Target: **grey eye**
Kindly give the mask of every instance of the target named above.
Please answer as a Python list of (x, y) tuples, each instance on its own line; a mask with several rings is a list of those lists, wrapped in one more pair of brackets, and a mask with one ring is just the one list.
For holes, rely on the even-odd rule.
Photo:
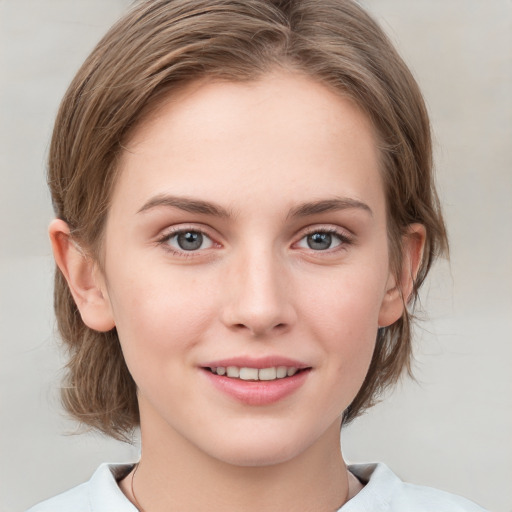
[(310, 249), (317, 250), (326, 250), (331, 248), (333, 236), (329, 233), (321, 232), (316, 233), (312, 233), (306, 237), (307, 244)]
[(326, 251), (351, 242), (343, 234), (331, 231), (319, 229), (318, 231), (312, 231), (299, 240), (296, 247), (316, 251)]
[(183, 232), (176, 235), (176, 242), (180, 249), (187, 251), (193, 251), (198, 249), (202, 247), (203, 241), (203, 237), (202, 233), (194, 231), (186, 231), (188, 232)]
[(197, 252), (212, 248), (215, 244), (213, 240), (206, 234), (200, 230), (183, 228), (185, 229), (179, 230), (179, 229), (168, 235), (161, 242), (171, 247), (175, 253), (184, 253)]
[(211, 239), (199, 231), (181, 231), (168, 238), (168, 244), (177, 249), (184, 251), (194, 251), (211, 247), (212, 243)]

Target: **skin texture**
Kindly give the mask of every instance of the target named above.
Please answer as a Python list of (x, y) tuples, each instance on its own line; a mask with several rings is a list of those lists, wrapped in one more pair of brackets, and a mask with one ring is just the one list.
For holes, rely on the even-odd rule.
[[(98, 331), (117, 327), (126, 361), (137, 385), (141, 416), (142, 458), (134, 484), (139, 503), (149, 510), (228, 510), (335, 510), (361, 488), (347, 473), (339, 444), (340, 416), (361, 387), (371, 359), (378, 327), (392, 324), (404, 311), (400, 291), (407, 297), (421, 256), (422, 227), (410, 227), (418, 235), (406, 243), (402, 290), (398, 289), (389, 265), (385, 201), (374, 132), (367, 118), (349, 101), (303, 75), (279, 71), (251, 83), (203, 82), (192, 84), (170, 98), (154, 115), (135, 130), (121, 161), (121, 173), (113, 195), (104, 241), (103, 271), (70, 242), (66, 225), (57, 219), (50, 228), (56, 259), (68, 280), (85, 323)], [(300, 387), (277, 402), (250, 406), (214, 387), (204, 367), (209, 362), (232, 357), (269, 357), (291, 357), (310, 369)], [(203, 243), (198, 250), (182, 250), (177, 235), (181, 230), (203, 233)], [(325, 251), (308, 245), (308, 234), (330, 234), (332, 243)], [(132, 500), (129, 478), (121, 486)]]

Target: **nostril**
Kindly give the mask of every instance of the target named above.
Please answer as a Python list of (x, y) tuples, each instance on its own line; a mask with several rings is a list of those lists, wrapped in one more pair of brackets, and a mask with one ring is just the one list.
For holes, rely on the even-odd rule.
[(251, 326), (251, 324), (247, 325), (243, 323), (237, 323), (232, 325), (233, 329), (238, 331), (247, 330), (252, 332), (253, 334), (258, 335), (268, 333), (272, 331), (283, 331), (287, 329), (288, 323), (279, 323), (269, 328), (266, 328), (262, 326)]

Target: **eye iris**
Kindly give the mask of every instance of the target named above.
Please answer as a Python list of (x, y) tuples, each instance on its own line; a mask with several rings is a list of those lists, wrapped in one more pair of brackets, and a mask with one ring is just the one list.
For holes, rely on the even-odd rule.
[(184, 232), (177, 235), (177, 242), (180, 248), (187, 251), (196, 250), (200, 248), (203, 242), (203, 235), (198, 232)]
[(309, 248), (317, 250), (325, 250), (330, 248), (332, 242), (332, 238), (331, 234), (327, 233), (315, 233), (307, 236), (307, 243)]

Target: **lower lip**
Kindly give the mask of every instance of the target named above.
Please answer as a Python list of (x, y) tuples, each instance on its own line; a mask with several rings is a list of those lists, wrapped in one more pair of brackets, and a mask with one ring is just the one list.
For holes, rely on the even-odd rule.
[(300, 388), (304, 383), (311, 370), (307, 369), (297, 373), (293, 376), (269, 381), (246, 381), (217, 375), (208, 370), (203, 371), (212, 384), (223, 393), (245, 404), (256, 406), (269, 405), (277, 402), (292, 394)]

